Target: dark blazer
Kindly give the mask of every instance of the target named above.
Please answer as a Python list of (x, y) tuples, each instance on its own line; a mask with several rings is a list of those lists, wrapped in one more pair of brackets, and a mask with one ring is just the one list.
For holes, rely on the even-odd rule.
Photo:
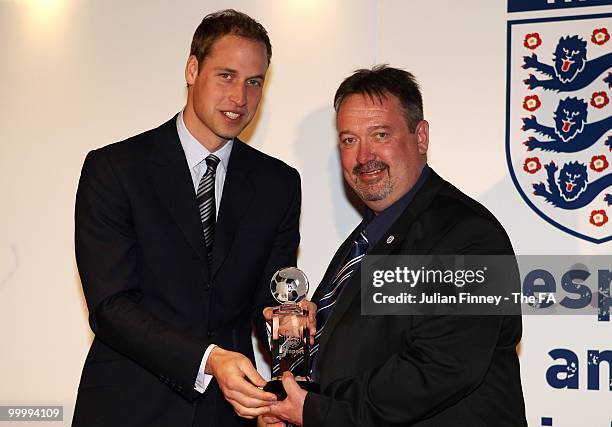
[(162, 126), (118, 143), (90, 152), (83, 166), (76, 199), (76, 258), (89, 313), (89, 321), (95, 337), (83, 368), (73, 422), (73, 426), (223, 426), (244, 425), (223, 397), (214, 379), (203, 395), (194, 390), (194, 383), (205, 349), (212, 343), (244, 354), (254, 361), (251, 339), (252, 321), (255, 317), (264, 337), (261, 308), (274, 304), (269, 289), (270, 278), (278, 268), (295, 265), (299, 236), (298, 228), (301, 197), (299, 175), (293, 168), (248, 146), (236, 139), (231, 153), (217, 221), (212, 267), (209, 272), (201, 222), (192, 180), (173, 118)]
[[(521, 336), (521, 316), (361, 316), (360, 275), (358, 270), (350, 279), (338, 300), (321, 337), (316, 366), (322, 394), (307, 394), (304, 409), (304, 426), (382, 426), (457, 427), (526, 426), (524, 407), (516, 348)], [(433, 172), (400, 217), (368, 253), (378, 255), (440, 254), (513, 254), (512, 246), (503, 228), (485, 208), (463, 194)], [(329, 280), (354, 240), (354, 232), (338, 250), (323, 280)], [(388, 245), (387, 236), (394, 236), (394, 240)], [(318, 301), (316, 291), (312, 301)]]

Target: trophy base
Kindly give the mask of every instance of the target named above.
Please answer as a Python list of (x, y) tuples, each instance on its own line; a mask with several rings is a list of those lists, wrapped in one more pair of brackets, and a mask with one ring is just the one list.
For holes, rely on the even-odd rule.
[[(287, 396), (282, 384), (282, 380), (270, 380), (264, 387), (264, 391), (273, 393), (277, 396), (278, 400), (284, 400)], [(318, 383), (302, 380), (297, 380), (298, 385), (303, 389), (309, 392), (320, 393), (320, 387)]]

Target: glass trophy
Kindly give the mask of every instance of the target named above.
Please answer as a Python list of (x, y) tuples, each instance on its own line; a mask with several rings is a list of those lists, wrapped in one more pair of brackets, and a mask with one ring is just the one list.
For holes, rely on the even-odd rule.
[(311, 381), (310, 348), (310, 336), (308, 324), (308, 311), (297, 304), (306, 297), (309, 286), (307, 277), (302, 271), (294, 267), (287, 267), (276, 272), (272, 278), (270, 286), (273, 297), (279, 302), (280, 306), (273, 310), (272, 323), (272, 377), (263, 390), (275, 393), (280, 401), (287, 397), (281, 381), (283, 372), (288, 371), (292, 372), (298, 384), (304, 389), (310, 391), (318, 391), (318, 385)]

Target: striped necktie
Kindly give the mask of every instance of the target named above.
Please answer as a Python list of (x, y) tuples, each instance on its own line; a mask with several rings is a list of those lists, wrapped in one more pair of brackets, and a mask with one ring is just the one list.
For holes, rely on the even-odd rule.
[(331, 281), (326, 284), (322, 284), (323, 287), (320, 293), (321, 297), (316, 302), (318, 308), (316, 317), (317, 325), (317, 331), (315, 337), (315, 344), (311, 350), (311, 360), (313, 360), (318, 350), (320, 338), (327, 321), (331, 314), (338, 297), (344, 285), (359, 267), (363, 257), (368, 249), (369, 243), (363, 231), (361, 231), (350, 250), (341, 267)]
[(210, 153), (206, 158), (207, 169), (199, 184), (197, 194), (197, 200), (199, 207), (200, 215), (202, 223), (209, 268), (212, 264), (212, 254), (215, 231), (216, 215), (215, 192), (215, 181), (216, 169), (221, 159)]

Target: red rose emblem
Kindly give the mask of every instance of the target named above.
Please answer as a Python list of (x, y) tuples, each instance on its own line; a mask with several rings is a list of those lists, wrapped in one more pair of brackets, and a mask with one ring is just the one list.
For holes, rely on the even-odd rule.
[(591, 169), (597, 172), (601, 172), (606, 169), (609, 165), (609, 164), (605, 155), (596, 155), (598, 156), (594, 156), (591, 158), (590, 167)]
[(608, 221), (608, 217), (605, 211), (606, 210), (593, 210), (591, 213), (589, 222), (595, 226), (600, 227), (607, 223)]
[(526, 34), (524, 41), (524, 46), (529, 49), (533, 50), (540, 46), (542, 43), (539, 33), (533, 33), (531, 34)]
[(605, 28), (599, 28), (594, 30), (591, 37), (591, 41), (595, 44), (600, 45), (606, 44), (605, 43), (610, 40), (610, 35), (608, 32), (607, 28), (603, 27)]
[(590, 103), (593, 107), (600, 109), (604, 107), (609, 104), (609, 99), (607, 94), (604, 90), (600, 92), (595, 92), (593, 93), (591, 98)]
[(532, 112), (538, 109), (541, 105), (541, 101), (540, 101), (538, 96), (536, 95), (526, 95), (524, 99), (523, 104), (523, 108), (528, 111)]
[(542, 168), (539, 158), (535, 157), (531, 158), (526, 158), (523, 166), (524, 171), (531, 174), (535, 174), (537, 172)]

